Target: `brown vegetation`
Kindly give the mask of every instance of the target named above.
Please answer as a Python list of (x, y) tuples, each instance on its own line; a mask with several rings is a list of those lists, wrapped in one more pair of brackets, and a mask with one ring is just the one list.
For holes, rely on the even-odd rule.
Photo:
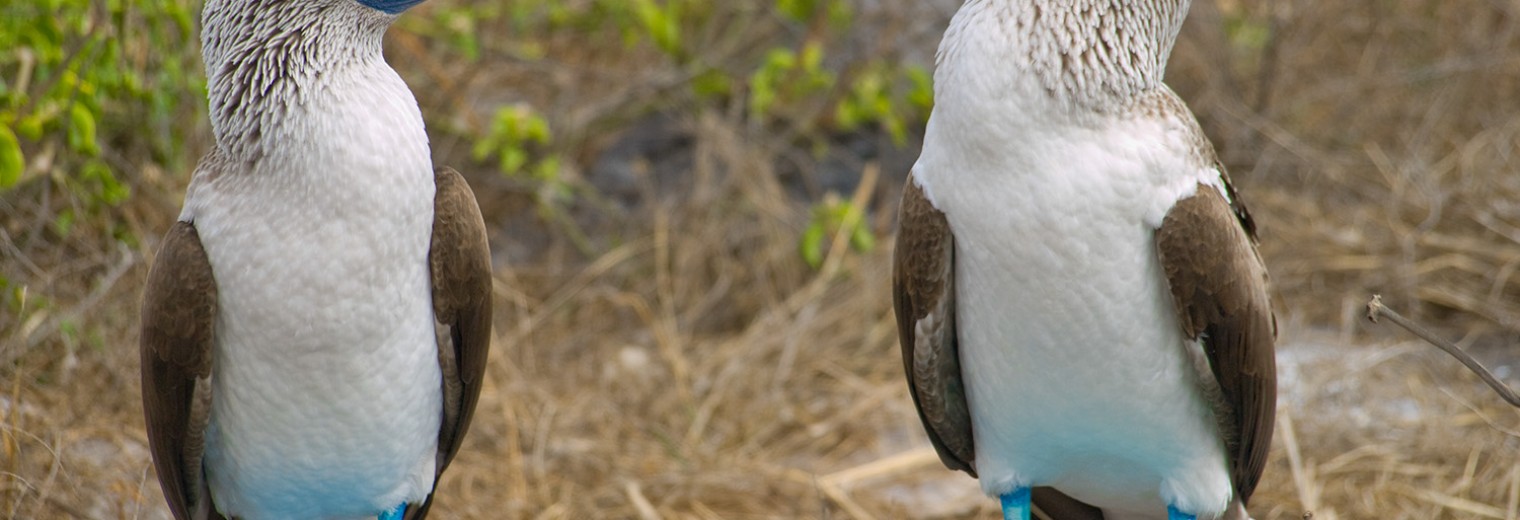
[[(904, 160), (885, 153), (879, 180), (869, 174), (849, 196), (869, 206), (867, 221), (883, 240), (864, 254), (835, 239), (820, 270), (808, 268), (796, 252), (816, 187), (779, 171), (817, 168), (808, 149), (742, 117), (739, 110), (681, 109), (683, 71), (648, 57), (647, 50), (564, 39), (543, 42), (545, 58), (528, 60), (488, 49), (478, 64), (430, 63), (427, 38), (394, 33), (391, 52), (431, 116), (437, 160), (467, 172), (486, 211), (498, 257), (496, 343), (474, 427), (444, 481), (437, 511), (446, 518), (992, 518), (992, 501), (979, 497), (973, 480), (944, 470), (929, 452), (903, 384), (889, 302), (890, 235)], [(1261, 227), (1262, 247), (1276, 284), (1282, 330), (1280, 420), (1271, 464), (1251, 508), (1258, 518), (1469, 518), (1520, 518), (1520, 417), (1450, 359), (1389, 330), (1361, 325), (1362, 305), (1374, 291), (1405, 312), (1465, 339), (1493, 367), (1515, 366), (1520, 310), (1520, 82), (1520, 4), (1487, 0), (1198, 1), (1173, 59), (1170, 82), (1192, 106), (1223, 155)], [(0, 515), (27, 518), (153, 518), (165, 514), (145, 447), (137, 394), (136, 298), (156, 241), (174, 215), (186, 177), (142, 161), (117, 224), (143, 240), (131, 247), (111, 245), (112, 230), (75, 230), (68, 241), (50, 240), (47, 225), (28, 220), (57, 197), (45, 190), (13, 191), (0, 204), (0, 269), (57, 304), (22, 321), (0, 315)], [(624, 201), (591, 198), (566, 211), (589, 242), (576, 244), (535, 210), (531, 189), (470, 160), (467, 142), (445, 128), (478, 125), (488, 103), (517, 100), (537, 107), (559, 130), (571, 177), (583, 178), (601, 153), (632, 132), (647, 131), (651, 111), (679, 138), (682, 160), (630, 159), (635, 181)], [(937, 13), (900, 23), (904, 35), (936, 34), (950, 11), (918, 7)], [(893, 54), (924, 56), (937, 40), (893, 35)]]

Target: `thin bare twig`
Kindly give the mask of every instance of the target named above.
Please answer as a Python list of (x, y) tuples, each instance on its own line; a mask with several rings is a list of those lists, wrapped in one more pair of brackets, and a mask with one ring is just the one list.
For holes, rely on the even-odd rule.
[(638, 483), (630, 480), (625, 482), (624, 490), (630, 501), (638, 512), (641, 520), (661, 520), (662, 517), (651, 503), (642, 492), (641, 487)]
[(85, 298), (67, 311), (57, 315), (35, 329), (25, 332), (21, 341), (10, 347), (0, 348), (0, 363), (8, 363), (54, 335), (68, 322), (77, 320), (103, 302), (117, 283), (139, 259), (124, 245), (118, 245), (120, 259)]
[(1428, 330), (1386, 307), (1382, 302), (1380, 295), (1374, 295), (1367, 305), (1369, 320), (1376, 324), (1380, 318), (1385, 318), (1441, 349), (1459, 360), (1499, 394), (1507, 402), (1513, 406), (1520, 407), (1520, 395), (1502, 382), (1473, 357), (1450, 342), (1438, 337)]

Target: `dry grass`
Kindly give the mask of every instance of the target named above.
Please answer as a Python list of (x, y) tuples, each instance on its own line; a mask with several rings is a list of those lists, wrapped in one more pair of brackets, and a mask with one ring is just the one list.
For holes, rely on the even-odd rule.
[[(1491, 2), (1398, 0), (1391, 2), (1257, 2), (1247, 8), (1278, 22), (1277, 37), (1256, 57), (1209, 51), (1231, 46), (1216, 24), (1195, 23), (1179, 46), (1171, 78), (1199, 114), (1239, 180), (1264, 229), (1263, 247), (1289, 311), (1317, 322), (1343, 326), (1357, 314), (1368, 293), (1382, 291), (1397, 301), (1424, 303), (1419, 311), (1433, 318), (1482, 319), (1460, 323), (1495, 330), (1520, 328), (1520, 286), (1512, 275), (1520, 259), (1520, 163), (1520, 11)], [(1194, 23), (1224, 17), (1206, 3), (1195, 10)]]
[[(484, 396), (463, 452), (442, 483), (441, 518), (800, 518), (993, 517), (972, 480), (943, 470), (929, 452), (902, 383), (888, 285), (890, 239), (863, 255), (834, 244), (822, 272), (804, 267), (795, 248), (809, 211), (775, 170), (795, 150), (724, 110), (675, 111), (672, 119), (688, 161), (640, 163), (632, 207), (593, 202), (572, 211), (597, 248), (588, 256), (535, 217), (522, 186), (501, 180), (465, 158), (466, 143), (435, 128), (469, 125), (495, 103), (522, 100), (541, 108), (565, 137), (565, 153), (583, 170), (644, 110), (680, 105), (681, 70), (648, 66), (648, 55), (563, 41), (548, 44), (549, 58), (534, 63), (498, 56), (482, 65), (408, 69), (412, 83), (438, 85), (422, 96), (426, 113), (454, 115), (433, 123), (439, 160), (465, 169), (486, 207), (498, 253), (496, 341)], [(1425, 347), (1359, 324), (1360, 306), (1370, 292), (1384, 292), (1391, 304), (1466, 338), (1491, 365), (1514, 366), (1520, 311), (1520, 78), (1520, 4), (1478, 0), (1216, 1), (1200, 1), (1173, 61), (1172, 83), (1198, 112), (1256, 213), (1280, 301), (1282, 387), (1277, 445), (1253, 509), (1258, 518), (1446, 518), (1517, 518), (1520, 488), (1520, 414), (1504, 406), (1452, 361)], [(138, 402), (135, 339), (136, 295), (156, 238), (124, 251), (91, 234), (62, 243), (36, 240), (35, 201), (4, 201), (4, 273), (57, 303), (26, 323), (0, 322), (0, 515), (27, 518), (154, 518), (164, 514), (145, 448)], [(155, 237), (175, 212), (182, 179), (144, 166), (122, 220), (138, 236)], [(887, 159), (878, 183), (852, 194), (874, 209), (867, 219), (880, 236), (889, 236), (901, 170)], [(1232, 43), (1223, 26), (1240, 17), (1278, 27), (1262, 47)], [(409, 58), (427, 55), (426, 41), (402, 36), (393, 51)], [(81, 320), (101, 337), (64, 332)], [(943, 24), (943, 17), (921, 16), (918, 24)]]

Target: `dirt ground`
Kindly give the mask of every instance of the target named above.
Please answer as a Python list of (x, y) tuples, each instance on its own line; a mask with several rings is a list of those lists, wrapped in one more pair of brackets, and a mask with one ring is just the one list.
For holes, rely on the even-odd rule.
[[(443, 479), (435, 510), (440, 518), (996, 518), (994, 501), (981, 496), (973, 479), (944, 469), (932, 454), (903, 383), (888, 283), (897, 193), (917, 148), (868, 131), (830, 137), (828, 154), (747, 121), (734, 110), (688, 108), (667, 86), (683, 80), (678, 66), (652, 66), (636, 50), (589, 50), (570, 39), (546, 39), (536, 60), (487, 47), (477, 64), (437, 62), (430, 41), (403, 26), (392, 32), (388, 54), (418, 94), (433, 135), (435, 158), (466, 173), (485, 211), (497, 260), (495, 334), (485, 389), (462, 452)], [(1198, 1), (1172, 59), (1168, 80), (1197, 113), (1258, 221), (1280, 325), (1278, 421), (1271, 460), (1250, 509), (1258, 519), (1345, 519), (1520, 518), (1520, 415), (1449, 358), (1390, 326), (1366, 324), (1361, 307), (1371, 295), (1458, 340), (1512, 385), (1520, 379), (1520, 99), (1520, 3), (1490, 0)], [(0, 319), (0, 518), (166, 518), (147, 450), (139, 400), (136, 339), (137, 294), (160, 235), (176, 212), (186, 178), (143, 164), (120, 219), (143, 239), (138, 243), (24, 240), (33, 190), (5, 193), (3, 274), (60, 304), (24, 320)], [(470, 125), (501, 102), (534, 105), (558, 129), (570, 181), (597, 188), (559, 213), (541, 211), (532, 185), (503, 177), (470, 157), (470, 141), (449, 127)], [(888, 53), (926, 64), (955, 2), (859, 1), (863, 32), (906, 17)], [(816, 204), (831, 193), (862, 208), (878, 243), (862, 252), (840, 237), (826, 244), (820, 268), (802, 262), (797, 244)], [(68, 328), (86, 322), (98, 337), (83, 340)]]

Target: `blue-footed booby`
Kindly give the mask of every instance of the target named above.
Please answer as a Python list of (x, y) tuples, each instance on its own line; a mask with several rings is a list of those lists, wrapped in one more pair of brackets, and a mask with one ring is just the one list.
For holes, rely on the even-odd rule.
[(977, 477), (984, 492), (1001, 500), (1006, 519), (1029, 519), (1033, 507), (1049, 518), (1176, 519), (1248, 518), (1245, 508), (1265, 465), (1274, 421), (1276, 324), (1269, 304), (1267, 272), (1256, 250), (1254, 225), (1192, 113), (1161, 79), (1189, 4), (1187, 0), (967, 0), (953, 18), (936, 55), (935, 100), (922, 151), (903, 192), (894, 271), (894, 304), (908, 385), (928, 435), (945, 465)]
[(421, 0), (207, 0), (202, 17), (202, 40), (215, 145), (194, 172), (179, 219), (167, 232), (147, 278), (141, 317), (142, 386), (147, 431), (161, 486), (176, 519), (424, 518), (439, 477), (458, 451), (480, 392), (491, 332), (491, 263), (483, 220), (472, 191), (456, 171), (434, 168), (420, 110), (411, 92), (382, 56), (381, 36), (398, 14)]

